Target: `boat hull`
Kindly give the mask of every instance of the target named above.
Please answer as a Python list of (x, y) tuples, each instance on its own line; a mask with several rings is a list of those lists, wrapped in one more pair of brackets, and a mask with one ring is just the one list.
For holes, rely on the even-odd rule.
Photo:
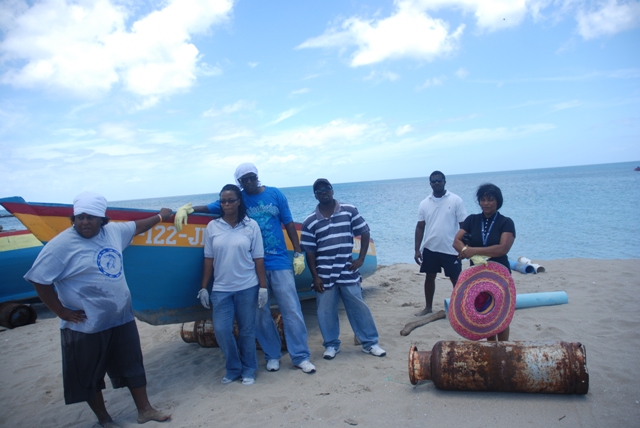
[[(213, 216), (202, 214), (192, 214), (181, 231), (177, 232), (172, 221), (158, 224), (145, 233), (135, 236), (130, 246), (123, 251), (124, 270), (131, 293), (134, 312), (137, 318), (150, 324), (159, 325), (188, 322), (211, 317), (211, 311), (203, 308), (196, 297), (200, 287), (204, 254), (203, 243), (204, 229)], [(27, 203), (20, 197), (0, 199), (0, 204), (17, 218), (44, 244), (70, 226), (70, 217), (72, 213), (72, 205), (61, 204)], [(126, 221), (142, 219), (153, 215), (155, 211), (138, 209), (108, 208), (107, 215), (111, 221)], [(306, 267), (302, 274), (295, 277), (299, 299), (313, 298), (315, 293), (311, 290), (312, 276)], [(375, 272), (377, 265), (375, 245), (371, 242), (364, 265), (359, 269), (363, 276), (369, 276)], [(293, 258), (293, 247), (285, 233), (289, 257)], [(357, 237), (354, 246), (354, 257), (359, 253), (360, 241)], [(299, 235), (301, 225), (295, 224)]]
[(0, 232), (0, 303), (11, 301), (18, 301), (38, 297), (32, 285), (23, 278), (32, 265), (43, 246), (41, 242), (32, 234), (27, 231), (24, 230), (20, 231), (8, 231)]

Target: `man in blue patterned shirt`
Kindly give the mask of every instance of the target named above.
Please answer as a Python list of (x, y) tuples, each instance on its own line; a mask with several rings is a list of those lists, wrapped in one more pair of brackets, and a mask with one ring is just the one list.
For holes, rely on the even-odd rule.
[[(368, 250), (370, 235), (368, 226), (354, 205), (341, 204), (333, 198), (333, 189), (328, 180), (320, 178), (313, 185), (314, 194), (319, 203), (313, 213), (304, 220), (301, 235), (301, 246), (306, 255), (307, 264), (313, 277), (313, 285), (316, 295), (318, 323), (323, 336), (325, 351), (323, 357), (328, 360), (333, 359), (340, 350), (338, 309), (339, 299), (343, 301), (350, 324), (357, 338), (361, 342), (363, 352), (382, 357), (387, 354), (378, 344), (378, 333), (370, 310), (362, 298), (361, 279), (359, 269), (363, 264)], [(352, 260), (354, 234), (361, 236), (361, 248), (357, 260)]]

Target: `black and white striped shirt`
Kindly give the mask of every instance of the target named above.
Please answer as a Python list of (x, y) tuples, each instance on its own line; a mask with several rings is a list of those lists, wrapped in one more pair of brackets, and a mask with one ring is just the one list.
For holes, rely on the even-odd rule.
[(358, 270), (352, 272), (347, 269), (351, 266), (354, 241), (353, 237), (369, 232), (369, 227), (354, 205), (342, 204), (335, 200), (335, 208), (333, 213), (329, 218), (325, 218), (320, 212), (319, 207), (304, 220), (301, 232), (301, 247), (304, 252), (315, 253), (316, 269), (318, 275), (322, 280), (325, 288), (330, 288), (336, 285), (341, 286), (358, 285), (362, 279)]

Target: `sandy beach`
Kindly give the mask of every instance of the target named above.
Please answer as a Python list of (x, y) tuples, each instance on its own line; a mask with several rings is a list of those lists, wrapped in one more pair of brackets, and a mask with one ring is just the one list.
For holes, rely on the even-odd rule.
[[(406, 323), (417, 319), (413, 314), (424, 305), (422, 286), (424, 279), (417, 265), (403, 264), (382, 267), (363, 282), (364, 298), (372, 310), (380, 335), (380, 345), (388, 352), (384, 359), (365, 354), (354, 343), (354, 337), (343, 309), (340, 315), (342, 344), (340, 354), (332, 361), (322, 360), (322, 339), (317, 324), (314, 299), (302, 303), (309, 334), (309, 344), (317, 373), (308, 376), (292, 366), (288, 355), (283, 355), (280, 372), (266, 372), (262, 351), (258, 351), (259, 365), (255, 386), (244, 386), (239, 382), (223, 386), (224, 363), (220, 350), (183, 342), (179, 334), (181, 325), (152, 326), (138, 321), (146, 367), (150, 400), (157, 408), (173, 414), (172, 421), (164, 423), (148, 422), (144, 427), (321, 427), (328, 426), (393, 427), (397, 426), (500, 427), (524, 426), (539, 427), (640, 427), (640, 305), (637, 300), (640, 289), (640, 263), (636, 260), (567, 259), (537, 262), (546, 267), (546, 273), (531, 275), (513, 274), (518, 293), (565, 290), (569, 297), (569, 304), (516, 310), (511, 327), (511, 340), (553, 341), (557, 340), (581, 342), (586, 346), (590, 383), (589, 394), (582, 396), (540, 394), (439, 391), (429, 380), (414, 386), (409, 383), (407, 360), (410, 346), (415, 344), (419, 350), (429, 350), (438, 340), (462, 340), (445, 319), (420, 327), (407, 336), (398, 334)], [(40, 305), (38, 323), (1, 332), (0, 365), (0, 425), (8, 427), (98, 427), (95, 417), (86, 404), (64, 405), (62, 385), (58, 319)], [(112, 390), (108, 380), (104, 393), (108, 409), (116, 422), (124, 427), (137, 426), (135, 408), (127, 389)], [(438, 276), (434, 310), (443, 309), (443, 300), (450, 296), (451, 286), (447, 278)]]

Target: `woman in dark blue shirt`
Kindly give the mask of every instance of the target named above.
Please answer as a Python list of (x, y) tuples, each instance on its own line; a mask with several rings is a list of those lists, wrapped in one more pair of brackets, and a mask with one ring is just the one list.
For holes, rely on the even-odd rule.
[[(459, 259), (470, 258), (476, 255), (487, 256), (490, 260), (501, 264), (511, 271), (507, 254), (512, 246), (516, 236), (514, 223), (511, 219), (502, 215), (498, 211), (504, 202), (501, 191), (497, 186), (489, 183), (480, 186), (476, 193), (476, 197), (483, 213), (469, 215), (464, 221), (454, 240), (453, 246), (459, 252)], [(509, 334), (509, 326), (504, 331), (498, 334), (498, 341), (508, 340)]]

